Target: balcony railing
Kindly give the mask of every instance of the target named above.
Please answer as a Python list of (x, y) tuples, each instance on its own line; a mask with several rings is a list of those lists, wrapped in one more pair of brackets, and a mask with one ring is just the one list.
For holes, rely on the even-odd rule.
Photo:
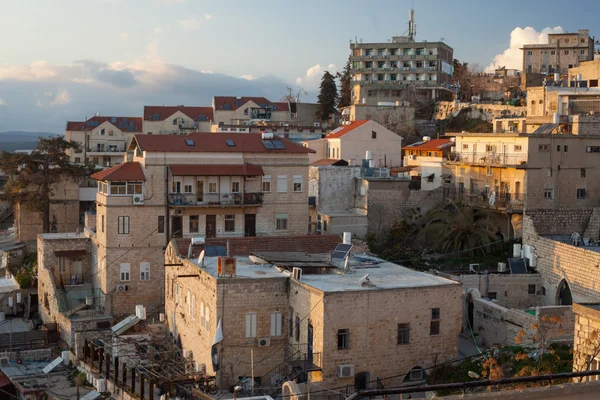
[(195, 193), (168, 193), (168, 199), (170, 206), (190, 206), (199, 207), (222, 206), (243, 206), (254, 205), (258, 206), (263, 204), (263, 192), (247, 192), (245, 193), (205, 193), (200, 196)]
[(444, 196), (446, 199), (450, 199), (456, 202), (461, 202), (472, 206), (485, 208), (500, 209), (523, 210), (526, 198), (526, 193), (509, 193), (505, 192), (495, 193), (484, 190), (461, 190), (460, 188), (452, 187), (446, 187), (444, 190)]
[(451, 157), (450, 161), (456, 162), (491, 165), (519, 165), (527, 163), (527, 153), (504, 153), (482, 152), (477, 153), (457, 153), (452, 156)]

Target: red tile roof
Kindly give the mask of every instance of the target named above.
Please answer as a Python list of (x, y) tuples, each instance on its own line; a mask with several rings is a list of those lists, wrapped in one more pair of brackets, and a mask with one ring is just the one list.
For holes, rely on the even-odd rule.
[(312, 166), (348, 166), (348, 162), (344, 160), (336, 159), (321, 159), (309, 164)]
[(245, 164), (222, 164), (186, 165), (172, 165), (171, 168), (172, 174), (176, 176), (260, 176), (265, 175), (261, 166), (247, 163)]
[(95, 116), (84, 122), (67, 121), (66, 131), (90, 131), (97, 127), (105, 122), (108, 122), (124, 132), (142, 133), (142, 117), (122, 117), (100, 116)]
[(332, 138), (339, 138), (370, 121), (368, 120), (358, 120), (353, 122), (349, 125), (342, 126), (333, 131), (326, 136), (327, 139)]
[[(137, 143), (143, 151), (154, 152), (222, 152), (229, 153), (233, 152), (258, 153), (314, 153), (316, 151), (282, 138), (273, 138), (281, 141), (286, 149), (268, 149), (264, 146), (262, 138), (260, 133), (229, 133), (225, 132), (217, 133), (204, 133), (198, 132), (185, 135), (147, 135), (139, 134), (134, 136), (131, 144)], [(233, 141), (234, 146), (230, 146), (226, 143), (227, 139)], [(193, 141), (193, 145), (189, 145), (185, 142), (190, 140)]]
[(441, 150), (446, 147), (451, 146), (455, 143), (448, 139), (434, 139), (424, 142), (418, 142), (402, 148), (408, 150), (412, 149), (427, 150)]
[[(289, 107), (288, 103), (278, 102), (274, 103), (263, 97), (245, 97), (223, 96), (214, 96), (214, 108), (216, 111), (229, 110), (236, 110), (244, 105), (248, 102), (251, 101), (262, 107), (268, 105), (275, 107), (276, 111), (289, 111)], [(224, 107), (228, 104), (228, 108)]]
[(143, 169), (139, 162), (125, 162), (91, 175), (91, 178), (100, 181), (140, 181), (145, 180)]
[[(151, 121), (163, 121), (179, 111), (195, 121), (205, 120), (208, 121), (213, 121), (213, 111), (212, 107), (193, 107), (180, 105), (182, 106), (144, 106), (144, 120)], [(206, 118), (201, 118), (202, 115)]]

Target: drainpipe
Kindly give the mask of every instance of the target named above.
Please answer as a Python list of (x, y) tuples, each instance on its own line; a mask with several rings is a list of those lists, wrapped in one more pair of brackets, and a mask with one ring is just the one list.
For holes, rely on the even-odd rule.
[(170, 241), (170, 217), (169, 213), (168, 190), (168, 168), (169, 167), (165, 166), (165, 219), (164, 223), (165, 235), (165, 247), (167, 247)]

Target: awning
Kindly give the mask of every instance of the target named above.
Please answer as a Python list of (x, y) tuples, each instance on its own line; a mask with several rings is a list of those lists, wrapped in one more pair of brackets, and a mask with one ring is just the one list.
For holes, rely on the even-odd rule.
[(265, 175), (261, 166), (245, 163), (247, 164), (216, 164), (194, 165), (172, 165), (171, 169), (173, 176), (260, 176)]
[(64, 250), (62, 251), (56, 251), (54, 252), (55, 256), (60, 257), (76, 257), (85, 255), (88, 252), (85, 250)]

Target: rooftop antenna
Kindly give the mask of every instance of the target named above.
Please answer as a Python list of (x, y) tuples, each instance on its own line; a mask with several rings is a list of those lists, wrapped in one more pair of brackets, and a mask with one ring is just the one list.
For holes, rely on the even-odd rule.
[[(409, 23), (408, 36), (409, 40), (414, 41), (415, 35), (416, 37), (416, 24), (414, 21), (414, 9), (412, 6), (409, 12)], [(414, 2), (413, 5), (414, 7)]]

